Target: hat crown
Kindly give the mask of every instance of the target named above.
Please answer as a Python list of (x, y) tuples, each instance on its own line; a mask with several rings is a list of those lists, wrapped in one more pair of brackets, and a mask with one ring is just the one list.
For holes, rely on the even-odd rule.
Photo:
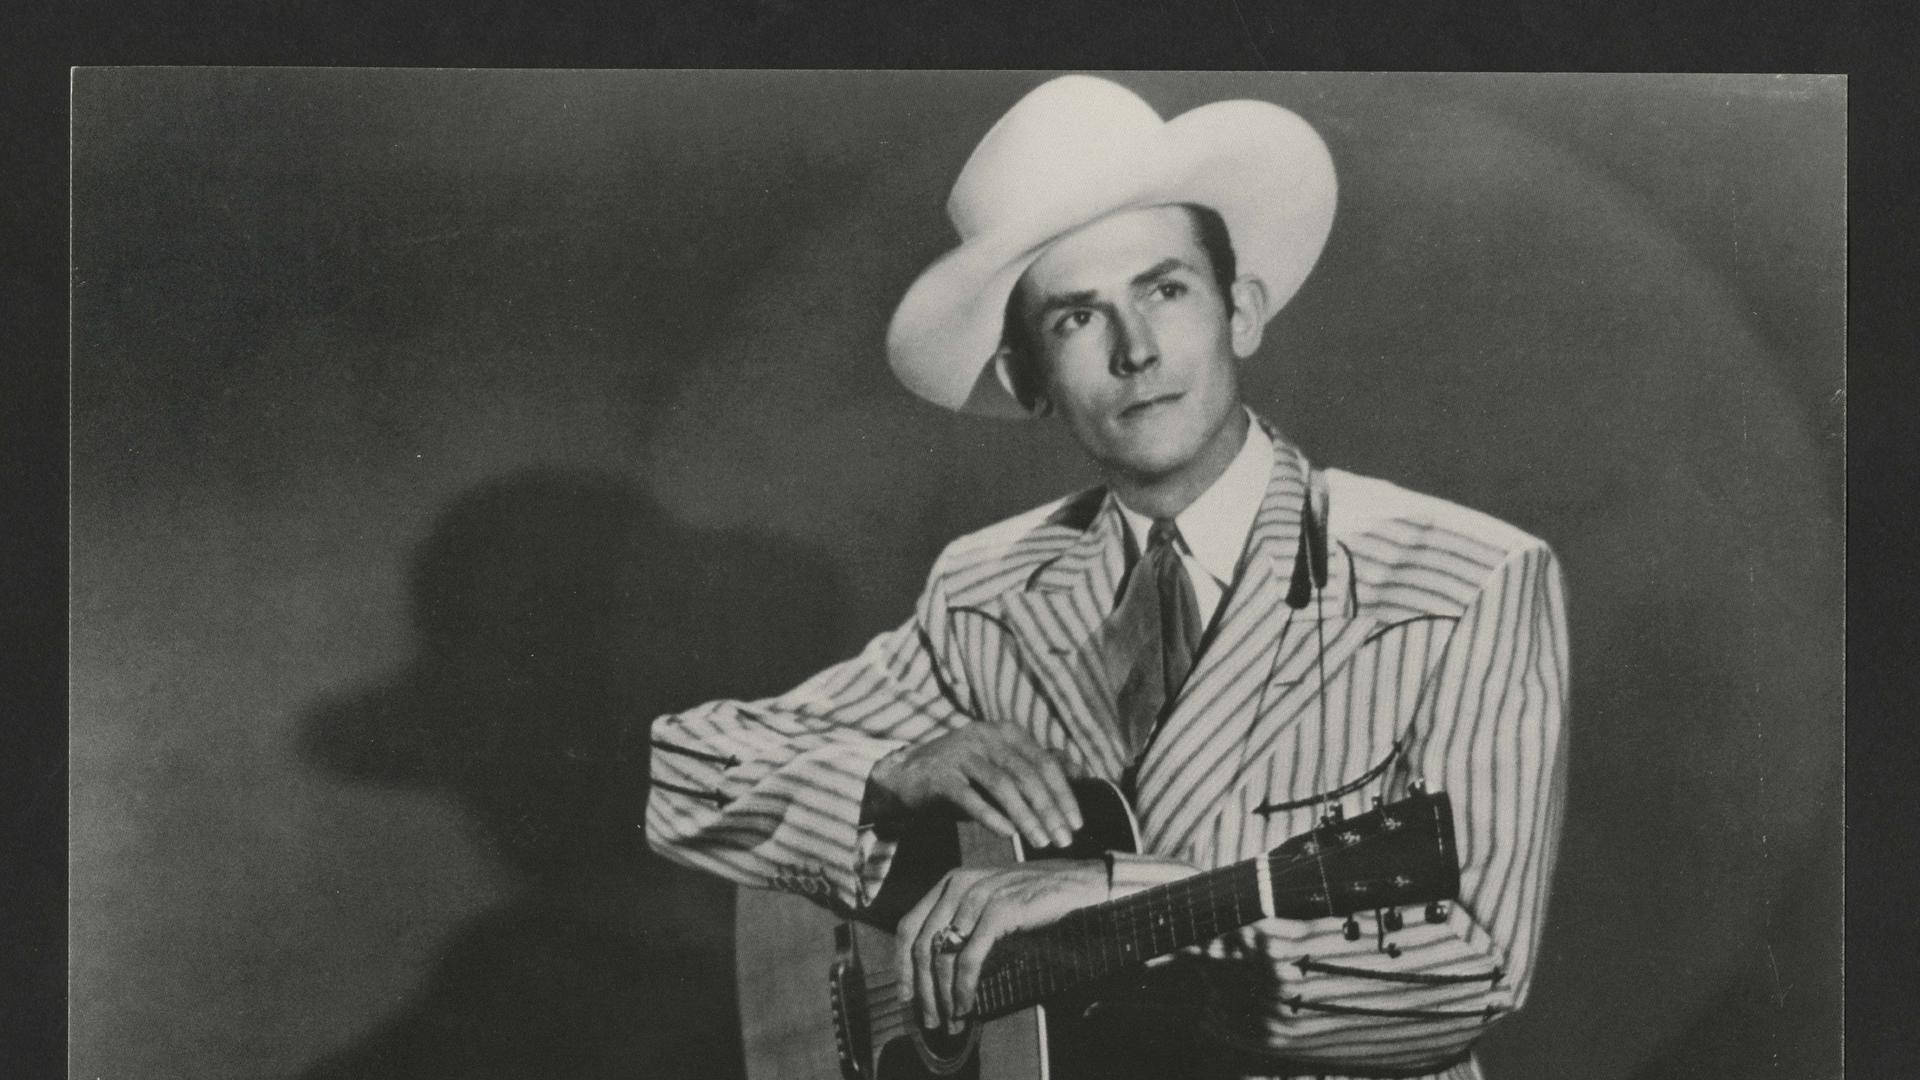
[(1145, 141), (1165, 123), (1156, 111), (1133, 92), (1111, 81), (1085, 75), (1069, 75), (1048, 81), (1026, 95), (988, 131), (962, 169), (948, 198), (947, 215), (963, 240), (1024, 219), (1049, 207), (1073, 203), (1090, 181), (1139, 165), (1136, 156)]

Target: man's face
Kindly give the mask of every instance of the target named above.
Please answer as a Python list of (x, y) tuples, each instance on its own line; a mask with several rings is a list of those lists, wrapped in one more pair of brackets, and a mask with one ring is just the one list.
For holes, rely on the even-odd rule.
[(1223, 445), (1238, 428), (1230, 422), (1239, 406), (1236, 361), (1254, 352), (1263, 326), (1258, 285), (1236, 284), (1235, 293), (1247, 302), (1231, 314), (1187, 210), (1173, 205), (1117, 212), (1054, 241), (1020, 279), (1022, 317), (1046, 373), (1047, 395), (1085, 451), (1103, 468), (1138, 483), (1153, 483), (1217, 457), (1223, 465), (1239, 447)]

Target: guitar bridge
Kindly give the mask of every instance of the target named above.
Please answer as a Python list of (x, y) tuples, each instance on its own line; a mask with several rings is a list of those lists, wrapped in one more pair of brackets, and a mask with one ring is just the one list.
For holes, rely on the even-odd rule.
[(829, 997), (841, 1075), (846, 1080), (870, 1080), (867, 1063), (870, 1059), (871, 1035), (870, 1019), (865, 1006), (864, 975), (858, 961), (843, 959), (834, 963), (829, 970)]

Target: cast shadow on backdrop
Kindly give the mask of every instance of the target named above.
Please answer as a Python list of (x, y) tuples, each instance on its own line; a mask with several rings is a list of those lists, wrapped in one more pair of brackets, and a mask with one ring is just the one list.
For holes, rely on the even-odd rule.
[(415, 553), (409, 585), (416, 653), (391, 680), (320, 703), (303, 723), (303, 754), (327, 772), (361, 783), (419, 787), (453, 794), (516, 884), (512, 902), (475, 919), (450, 938), (416, 997), (369, 1034), (309, 1067), (304, 1080), (716, 1078), (742, 1075), (731, 961), (732, 888), (666, 862), (648, 852), (640, 827), (646, 799), (648, 719), (710, 697), (775, 694), (832, 660), (841, 580), (827, 557), (780, 538), (696, 531), (673, 523), (635, 484), (601, 472), (533, 471), (478, 486), (453, 501)]

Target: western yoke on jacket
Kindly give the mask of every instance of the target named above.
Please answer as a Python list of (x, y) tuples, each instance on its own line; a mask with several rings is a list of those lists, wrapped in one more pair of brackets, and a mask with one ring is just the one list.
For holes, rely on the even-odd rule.
[[(1478, 1077), (1470, 1043), (1526, 998), (1560, 830), (1567, 665), (1563, 586), (1557, 562), (1545, 544), (1482, 513), (1339, 470), (1312, 471), (1299, 451), (1276, 438), (1274, 468), (1232, 587), (1195, 667), (1139, 765), (1136, 805), (1145, 851), (1206, 869), (1258, 855), (1307, 830), (1333, 804), (1352, 816), (1420, 781), (1452, 799), (1461, 865), (1461, 896), (1435, 924), (1412, 908), (1391, 932), (1373, 915), (1357, 941), (1345, 940), (1342, 920), (1265, 920), (1208, 946), (1219, 972), (1256, 964), (1266, 976), (1251, 999), (1244, 979), (1222, 981), (1206, 1022), (1211, 1038), (1267, 1056), (1284, 1075), (1384, 1074), (1434, 1064), (1438, 1076)], [(957, 539), (938, 558), (912, 618), (850, 658), (772, 700), (712, 702), (656, 722), (647, 836), (663, 854), (749, 886), (793, 889), (856, 907), (878, 892), (894, 847), (859, 822), (867, 775), (884, 754), (970, 723), (1014, 724), (1060, 755), (1071, 773), (1117, 779), (1128, 765), (1100, 674), (1096, 638), (1125, 574), (1124, 526), (1111, 496), (1097, 488)], [(1303, 501), (1314, 478), (1324, 478), (1328, 583), (1303, 610), (1285, 603), (1299, 544)]]

